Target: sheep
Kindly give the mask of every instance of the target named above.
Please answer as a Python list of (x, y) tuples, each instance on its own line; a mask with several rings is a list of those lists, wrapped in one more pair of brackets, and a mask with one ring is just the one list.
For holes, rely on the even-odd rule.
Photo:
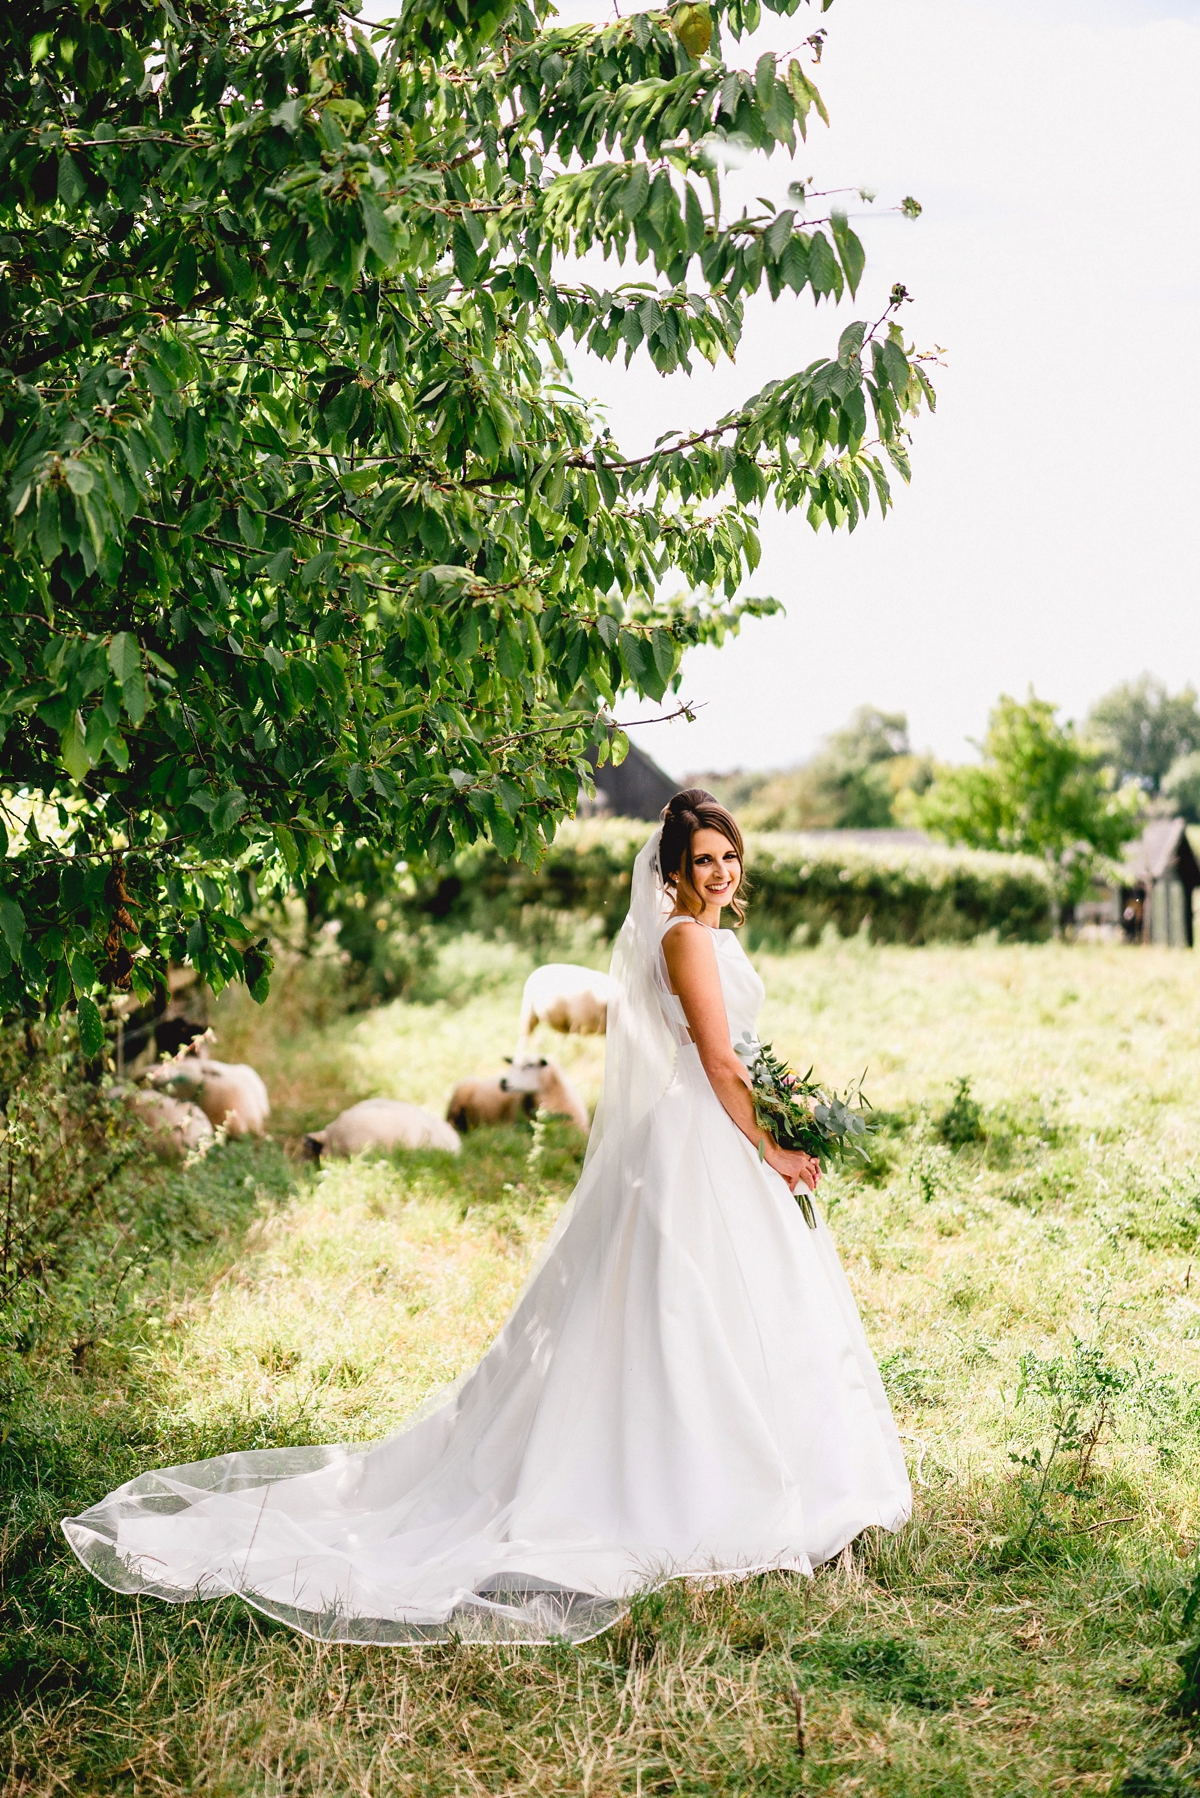
[(610, 976), (587, 968), (570, 964), (546, 964), (534, 970), (524, 984), (516, 1060), (532, 1059), (527, 1044), (539, 1023), (545, 1023), (560, 1033), (605, 1034), (608, 1007), (617, 987)]
[(149, 1070), (145, 1079), (156, 1088), (169, 1088), (177, 1095), (194, 1101), (214, 1126), (224, 1125), (230, 1137), (263, 1136), (270, 1106), (266, 1087), (258, 1073), (249, 1064), (229, 1064), (196, 1055), (184, 1055)]
[(200, 1148), (213, 1140), (215, 1132), (211, 1123), (199, 1106), (154, 1090), (141, 1090), (132, 1095), (132, 1105), (150, 1133), (153, 1150), (162, 1160), (180, 1160), (190, 1151)]
[(461, 1132), (482, 1124), (514, 1123), (539, 1111), (549, 1114), (568, 1116), (585, 1134), (589, 1128), (588, 1114), (580, 1097), (557, 1064), (543, 1057), (513, 1063), (510, 1073), (494, 1077), (463, 1080), (456, 1085), (446, 1114), (449, 1122)]
[(412, 1103), (386, 1098), (376, 1098), (360, 1102), (345, 1110), (322, 1130), (310, 1132), (305, 1138), (306, 1151), (319, 1160), (322, 1154), (339, 1157), (351, 1157), (372, 1148), (389, 1151), (395, 1148), (418, 1148), (431, 1147), (457, 1153), (461, 1146), (459, 1136), (448, 1124)]

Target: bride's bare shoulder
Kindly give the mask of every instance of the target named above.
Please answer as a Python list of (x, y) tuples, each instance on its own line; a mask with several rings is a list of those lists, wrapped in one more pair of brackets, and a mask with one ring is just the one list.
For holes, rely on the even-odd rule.
[(714, 933), (694, 918), (683, 915), (670, 918), (665, 925), (662, 939), (663, 951), (669, 963), (678, 960), (686, 960), (712, 953), (709, 941)]

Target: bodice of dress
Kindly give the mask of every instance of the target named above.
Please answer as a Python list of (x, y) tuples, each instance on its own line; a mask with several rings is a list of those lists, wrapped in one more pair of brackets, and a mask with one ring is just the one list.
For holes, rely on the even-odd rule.
[[(732, 1043), (737, 1046), (747, 1032), (757, 1040), (757, 1021), (765, 996), (764, 984), (744, 952), (735, 933), (729, 930), (711, 931)], [(681, 1000), (669, 990), (669, 983), (664, 981), (663, 1002), (676, 1040), (681, 1043), (691, 1040)]]

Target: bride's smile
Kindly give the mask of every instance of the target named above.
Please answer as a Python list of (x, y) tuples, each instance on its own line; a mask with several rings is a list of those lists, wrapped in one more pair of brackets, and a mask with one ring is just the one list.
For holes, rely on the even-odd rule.
[(741, 882), (742, 874), (741, 858), (727, 840), (714, 830), (702, 829), (694, 833), (691, 848), (693, 881), (706, 907), (698, 920), (714, 927), (719, 926), (721, 909), (729, 904)]

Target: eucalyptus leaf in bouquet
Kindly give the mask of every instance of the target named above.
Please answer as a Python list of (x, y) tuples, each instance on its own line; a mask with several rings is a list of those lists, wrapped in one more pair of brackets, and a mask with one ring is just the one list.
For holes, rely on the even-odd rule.
[[(804, 1151), (826, 1167), (830, 1161), (856, 1157), (866, 1162), (870, 1157), (866, 1139), (874, 1132), (865, 1114), (871, 1107), (862, 1091), (861, 1078), (841, 1094), (814, 1081), (812, 1068), (802, 1077), (747, 1031), (734, 1048), (749, 1072), (756, 1124), (783, 1149)], [(810, 1228), (816, 1228), (816, 1217), (809, 1191), (801, 1185), (794, 1195)], [(765, 1135), (759, 1142), (760, 1160), (765, 1154)]]

